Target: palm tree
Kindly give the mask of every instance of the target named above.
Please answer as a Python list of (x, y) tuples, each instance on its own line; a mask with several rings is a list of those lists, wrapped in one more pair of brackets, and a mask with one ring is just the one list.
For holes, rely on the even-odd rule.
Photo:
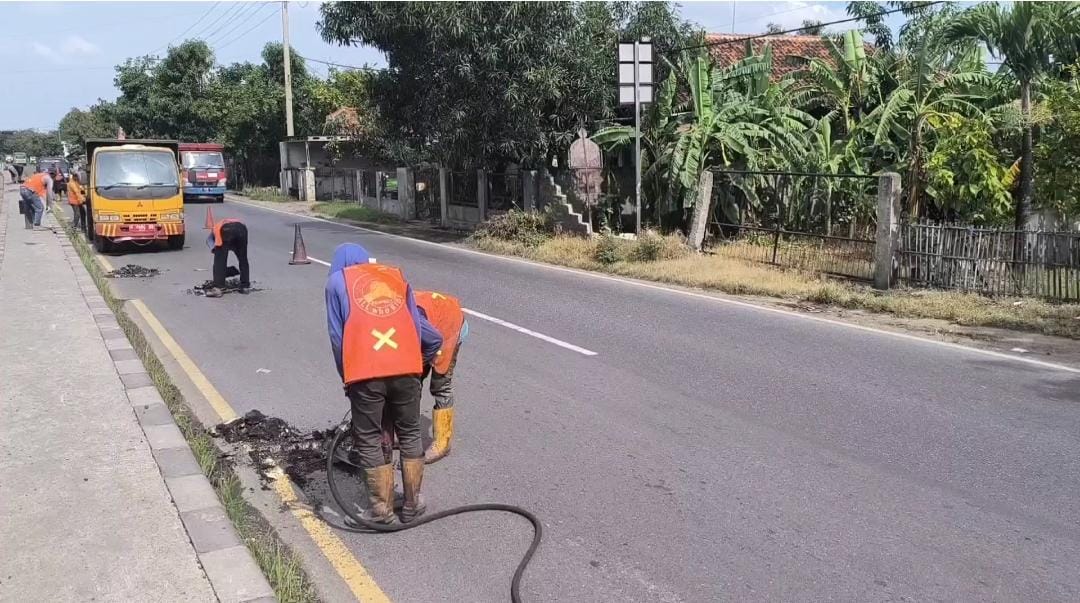
[(1013, 2), (1008, 9), (995, 2), (976, 5), (957, 15), (946, 31), (946, 39), (953, 41), (976, 41), (985, 45), (990, 53), (1003, 61), (1003, 67), (1013, 74), (1018, 81), (1023, 127), (1020, 163), (1019, 194), (1015, 208), (1015, 229), (1022, 230), (1025, 226), (1032, 203), (1034, 179), (1033, 127), (1031, 121), (1032, 87), (1040, 77), (1051, 70), (1055, 52), (1064, 50), (1080, 29), (1080, 11), (1076, 2)]
[(982, 114), (978, 102), (985, 97), (985, 91), (993, 82), (986, 70), (978, 49), (972, 45), (956, 50), (943, 44), (933, 28), (929, 28), (926, 33), (909, 48), (901, 51), (890, 71), (897, 75), (897, 86), (882, 105), (874, 109), (860, 127), (867, 128), (876, 150), (891, 149), (906, 166), (907, 201), (905, 206), (909, 215), (918, 216), (925, 177), (924, 168), (927, 147), (942, 119), (951, 113), (973, 116)]

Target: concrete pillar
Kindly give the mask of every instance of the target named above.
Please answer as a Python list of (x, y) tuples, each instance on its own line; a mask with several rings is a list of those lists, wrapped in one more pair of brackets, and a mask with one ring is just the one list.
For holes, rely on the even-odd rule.
[(440, 166), (439, 171), (439, 185), (440, 207), (440, 223), (442, 227), (449, 227), (449, 190), (450, 182), (448, 169)]
[(488, 188), (488, 183), (487, 172), (483, 169), (477, 169), (477, 197), (479, 212), (479, 220), (482, 222), (486, 220), (487, 216)]
[(878, 289), (889, 289), (894, 283), (896, 257), (899, 241), (900, 217), (901, 180), (899, 174), (890, 172), (881, 175), (878, 182), (877, 205), (877, 227), (876, 231), (874, 287)]
[(355, 182), (355, 194), (356, 202), (362, 205), (363, 197), (362, 185), (363, 183), (363, 170), (357, 169), (354, 174)]
[(522, 190), (523, 207), (525, 211), (532, 212), (537, 210), (538, 180), (538, 173), (534, 170), (522, 171), (523, 192)]
[(382, 212), (383, 203), (382, 196), (383, 196), (382, 173), (381, 171), (375, 171), (375, 185), (376, 207)]
[(287, 196), (289, 192), (288, 189), (288, 184), (286, 175), (286, 171), (289, 166), (288, 161), (287, 143), (283, 141), (279, 143), (279, 184), (281, 194)]
[(396, 169), (398, 184), (398, 197), (402, 215), (400, 216), (406, 220), (412, 219), (416, 216), (415, 205), (415, 174), (412, 168), (404, 167), (400, 167)]
[(315, 169), (311, 167), (308, 167), (301, 170), (302, 176), (301, 182), (302, 188), (300, 192), (301, 200), (311, 202), (316, 201), (316, 186)]

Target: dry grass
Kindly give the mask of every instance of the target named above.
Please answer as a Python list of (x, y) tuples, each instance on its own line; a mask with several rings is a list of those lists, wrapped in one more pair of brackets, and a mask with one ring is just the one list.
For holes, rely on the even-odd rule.
[(656, 261), (636, 261), (644, 242), (601, 237), (585, 238), (559, 235), (533, 246), (487, 237), (473, 238), (470, 242), (480, 250), (576, 268), (603, 272), (645, 280), (737, 294), (773, 297), (890, 314), (900, 317), (939, 319), (960, 325), (1007, 328), (1080, 339), (1080, 304), (1055, 304), (1033, 299), (993, 299), (978, 295), (953, 292), (900, 289), (887, 292), (876, 291), (869, 287), (828, 279), (805, 272), (778, 269), (735, 258), (692, 254), (675, 237), (655, 235), (660, 248)]
[(397, 224), (402, 222), (401, 218), (391, 214), (350, 202), (320, 202), (311, 207), (314, 213), (330, 217), (377, 224)]
[(281, 193), (279, 187), (255, 187), (247, 186), (240, 192), (244, 196), (255, 200), (281, 203), (286, 202), (295, 201), (295, 200)]

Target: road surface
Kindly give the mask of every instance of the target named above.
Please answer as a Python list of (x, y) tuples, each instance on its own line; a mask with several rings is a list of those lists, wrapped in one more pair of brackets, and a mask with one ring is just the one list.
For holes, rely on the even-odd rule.
[[(211, 260), (201, 228), (206, 206), (188, 205), (189, 245), (181, 252), (141, 253), (110, 259), (166, 270), (154, 279), (116, 281), (123, 297), (142, 298), (238, 413), (257, 408), (303, 428), (325, 428), (339, 421), (347, 407), (330, 355), (324, 315), (325, 265), (288, 266), (294, 224), (301, 223), (309, 256), (328, 262), (337, 244), (360, 242), (381, 262), (401, 266), (414, 287), (454, 292), (470, 310), (521, 327), (529, 333), (475, 315), (457, 368), (457, 432), (452, 455), (424, 475), (430, 511), (484, 500), (518, 504), (534, 511), (545, 522), (545, 540), (525, 579), (522, 591), (528, 601), (885, 600), (1080, 600), (1080, 375), (922, 341), (901, 338), (383, 235), (230, 202), (214, 208), (216, 218), (239, 218), (249, 226), (252, 278), (264, 291), (212, 300), (185, 292), (208, 277)], [(387, 595), (396, 601), (505, 601), (509, 575), (531, 536), (526, 523), (510, 516), (487, 514), (453, 519), (395, 536), (341, 535)]]

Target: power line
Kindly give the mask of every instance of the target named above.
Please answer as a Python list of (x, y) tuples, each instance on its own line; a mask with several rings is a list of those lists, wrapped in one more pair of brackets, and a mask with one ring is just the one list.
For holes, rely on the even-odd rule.
[(747, 36), (740, 36), (736, 38), (692, 45), (674, 49), (670, 52), (680, 52), (686, 50), (715, 47), (744, 42), (757, 39), (767, 38), (801, 32), (808, 29), (815, 29), (855, 22), (877, 17), (881, 17), (905, 11), (919, 9), (945, 3), (947, 0), (936, 0), (930, 2), (881, 11), (870, 15), (853, 17), (824, 23), (816, 23), (812, 25), (806, 25), (796, 28), (777, 32)]
[(166, 49), (173, 43), (180, 39), (195, 27), (215, 9), (222, 2), (216, 2), (195, 21), (187, 28), (164, 45), (147, 54), (153, 55), (161, 50)]
[(386, 71), (386, 68), (381, 68), (365, 67), (341, 64), (317, 59), (313, 59), (294, 53), (299, 58), (306, 61), (312, 62), (334, 67), (351, 70), (375, 72)]
[(219, 51), (224, 48), (245, 37), (268, 20), (273, 17), (279, 14), (279, 11), (272, 11), (261, 20), (253, 26), (224, 44), (221, 45), (214, 49), (215, 51)]
[(208, 30), (212, 27), (217, 26), (213, 31), (203, 36), (200, 36), (201, 39), (206, 40), (214, 36), (220, 31), (230, 24), (230, 19), (237, 14), (244, 8), (244, 3), (235, 3), (230, 6), (229, 9), (213, 22), (203, 28)]
[(229, 36), (249, 23), (252, 18), (269, 6), (273, 9), (273, 4), (265, 3), (258, 3), (252, 5), (249, 10), (245, 13), (241, 11), (231, 19), (231, 26), (218, 35), (213, 42), (208, 36), (205, 40), (208, 44), (220, 43), (229, 40)]

